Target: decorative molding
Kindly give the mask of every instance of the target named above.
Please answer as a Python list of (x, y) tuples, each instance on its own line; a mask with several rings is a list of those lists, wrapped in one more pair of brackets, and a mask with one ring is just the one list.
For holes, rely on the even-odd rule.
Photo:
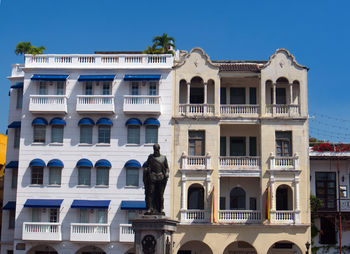
[[(263, 69), (270, 65), (273, 59), (281, 52), (286, 53), (288, 58), (291, 59), (293, 65), (296, 67), (309, 70), (310, 69), (305, 66), (298, 64), (295, 58), (287, 49), (283, 48), (280, 48), (276, 50), (273, 55), (271, 55), (267, 63), (266, 63), (260, 68)], [(284, 62), (282, 65), (283, 68), (284, 64)]]
[(214, 64), (210, 59), (210, 57), (205, 53), (203, 49), (199, 47), (194, 47), (189, 53), (185, 53), (185, 54), (181, 60), (173, 67), (175, 69), (180, 67), (184, 65), (189, 57), (192, 56), (190, 55), (196, 51), (200, 51), (199, 52), (204, 58), (209, 65), (219, 70), (219, 65)]

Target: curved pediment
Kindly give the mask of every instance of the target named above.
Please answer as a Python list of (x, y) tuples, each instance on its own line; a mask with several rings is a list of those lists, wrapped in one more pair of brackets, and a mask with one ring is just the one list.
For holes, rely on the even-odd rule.
[(307, 67), (299, 64), (295, 59), (294, 55), (291, 54), (288, 50), (283, 48), (278, 48), (273, 55), (271, 55), (268, 62), (262, 66), (262, 69), (264, 69), (271, 65), (279, 65), (281, 69), (282, 68), (287, 64), (288, 64), (291, 66), (293, 66), (298, 69), (308, 69)]
[(194, 47), (189, 53), (185, 53), (185, 54), (182, 59), (174, 67), (174, 68), (178, 68), (183, 66), (186, 64), (194, 65), (196, 67), (206, 65), (211, 68), (218, 69), (219, 69), (219, 66), (212, 63), (209, 56), (205, 53), (203, 49), (199, 47)]

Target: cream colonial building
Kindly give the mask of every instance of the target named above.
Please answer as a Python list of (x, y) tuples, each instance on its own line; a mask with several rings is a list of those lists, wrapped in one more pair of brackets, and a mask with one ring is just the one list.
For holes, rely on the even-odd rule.
[[(82, 55), (25, 55), (25, 64), (15, 64), (12, 69), (10, 94), (7, 158), (4, 187), (4, 199), (1, 250), (1, 254), (91, 254), (132, 253), (134, 236), (130, 221), (140, 210), (145, 209), (142, 175), (142, 165), (152, 151), (153, 143), (160, 143), (161, 152), (171, 159), (171, 119), (172, 115), (173, 55), (146, 55), (141, 53), (121, 52), (101, 52), (96, 54)], [(169, 198), (170, 183), (165, 192), (165, 213), (170, 216)]]
[(172, 184), (171, 213), (174, 218), (180, 221), (174, 239), (175, 253), (182, 254), (202, 253), (248, 254), (306, 253), (305, 243), (310, 242), (309, 177), (308, 131), (307, 68), (297, 63), (293, 55), (284, 49), (279, 49), (266, 61), (212, 61), (201, 48), (195, 48), (188, 52), (179, 52), (174, 68), (173, 111)]

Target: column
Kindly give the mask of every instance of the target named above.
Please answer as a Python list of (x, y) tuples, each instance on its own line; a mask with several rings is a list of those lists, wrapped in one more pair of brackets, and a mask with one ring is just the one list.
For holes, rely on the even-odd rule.
[(269, 173), (271, 173), (270, 180), (270, 188), (271, 200), (270, 217), (270, 223), (274, 223), (276, 218), (276, 206), (275, 189), (275, 185), (274, 187), (275, 180), (274, 176), (272, 172)]
[(273, 83), (273, 93), (272, 104), (275, 105), (276, 103), (276, 83)]
[(188, 82), (187, 85), (187, 104), (190, 104), (190, 82)]
[(293, 102), (293, 84), (292, 83), (288, 84), (290, 85), (290, 103), (292, 106)]
[(208, 90), (207, 92), (208, 87), (208, 83), (206, 81), (204, 84), (204, 104), (207, 104), (207, 98)]
[(181, 210), (187, 209), (186, 208), (186, 176), (185, 172), (182, 172), (181, 187)]
[(295, 194), (295, 210), (294, 208), (295, 216), (295, 223), (298, 224), (300, 223), (300, 207), (299, 190), (299, 175), (295, 175), (295, 186), (294, 190)]

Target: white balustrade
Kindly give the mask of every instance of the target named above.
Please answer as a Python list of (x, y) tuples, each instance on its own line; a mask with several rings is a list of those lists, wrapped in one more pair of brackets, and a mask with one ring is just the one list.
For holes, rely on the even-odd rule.
[(132, 227), (132, 224), (120, 224), (119, 227), (119, 241), (122, 242), (134, 242), (134, 235), (135, 235), (134, 231)]
[(202, 156), (187, 156), (187, 155), (183, 153), (182, 155), (181, 162), (182, 162), (181, 167), (183, 169), (210, 169), (211, 167), (211, 158), (210, 154), (209, 154)]
[(278, 170), (289, 169), (298, 170), (299, 168), (299, 156), (296, 154), (293, 155), (295, 156), (287, 156), (289, 157), (284, 156), (282, 157), (278, 156), (274, 156), (273, 152), (272, 154), (271, 152), (270, 159), (270, 169), (274, 170)]
[(182, 114), (186, 115), (203, 116), (213, 116), (215, 113), (215, 108), (214, 104), (180, 104), (179, 107), (179, 113)]
[(261, 221), (261, 213), (260, 211), (250, 210), (220, 210), (219, 213), (219, 222), (230, 223), (260, 223)]
[(260, 169), (260, 157), (244, 156), (221, 156), (220, 158), (219, 156), (219, 161), (220, 169)]
[(125, 94), (124, 99), (123, 111), (127, 113), (138, 113), (136, 114), (143, 113), (155, 113), (159, 114), (161, 111), (160, 100), (160, 96), (156, 96), (138, 95), (137, 96), (133, 95), (126, 95)]
[(108, 224), (101, 224), (79, 223), (71, 223), (71, 227), (70, 238), (71, 241), (84, 241), (105, 242), (109, 242), (110, 240), (110, 225)]
[(29, 111), (33, 112), (67, 112), (67, 97), (64, 95), (30, 95)]
[(221, 105), (220, 108), (220, 112), (221, 116), (246, 116), (244, 115), (251, 116), (258, 116), (260, 112), (260, 106), (256, 105)]
[(23, 223), (22, 236), (22, 240), (35, 240), (44, 241), (42, 240), (49, 241), (62, 241), (61, 225), (60, 223), (40, 222), (25, 222)]
[(275, 104), (273, 105), (268, 105), (266, 108), (266, 113), (268, 114), (280, 116), (296, 116), (300, 115), (300, 106), (298, 105), (293, 105)]
[(209, 222), (209, 213), (205, 210), (199, 210), (192, 209), (188, 210), (181, 210), (181, 223), (204, 223)]
[(82, 112), (114, 112), (114, 96), (110, 95), (78, 95), (77, 97), (77, 101), (76, 110)]
[(279, 211), (271, 212), (271, 221), (272, 223), (283, 224), (290, 224), (295, 222), (295, 213), (293, 210), (287, 211)]
[(143, 65), (148, 66), (164, 68), (171, 68), (173, 64), (173, 56), (170, 54), (149, 55), (145, 54), (92, 54), (88, 55), (74, 54), (64, 54), (60, 55), (54, 54), (30, 55), (28, 53), (25, 57), (25, 67), (39, 67), (43, 66), (60, 67), (66, 67), (70, 68), (77, 67), (85, 67), (93, 65), (98, 68), (98, 66), (105, 67), (116, 67), (126, 65), (124, 66), (130, 67)]

